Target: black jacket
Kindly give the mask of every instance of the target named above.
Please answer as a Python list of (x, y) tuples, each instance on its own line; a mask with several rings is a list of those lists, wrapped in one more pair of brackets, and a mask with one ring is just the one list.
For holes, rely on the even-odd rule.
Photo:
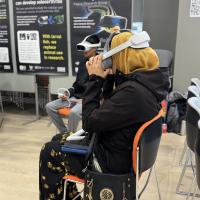
[(94, 75), (90, 76), (87, 88), (83, 98), (83, 129), (91, 133), (96, 131), (97, 135), (97, 143), (94, 148), (95, 153), (104, 172), (118, 174), (130, 172), (132, 163), (131, 159), (132, 149), (132, 143), (136, 132), (141, 125), (155, 116), (161, 108), (160, 103), (167, 95), (169, 85), (168, 78), (163, 75), (159, 69), (148, 72), (137, 72), (132, 74), (126, 75), (119, 73), (115, 76), (115, 88), (110, 95), (110, 97), (106, 98), (102, 105), (100, 105), (100, 98), (104, 81), (104, 79)]
[(86, 67), (86, 62), (89, 60), (87, 59), (86, 59), (80, 63), (79, 66), (75, 82), (73, 83), (72, 88), (69, 88), (70, 93), (70, 97), (75, 97), (79, 99), (82, 98), (83, 93), (84, 93), (87, 86), (87, 83), (89, 79), (89, 77)]

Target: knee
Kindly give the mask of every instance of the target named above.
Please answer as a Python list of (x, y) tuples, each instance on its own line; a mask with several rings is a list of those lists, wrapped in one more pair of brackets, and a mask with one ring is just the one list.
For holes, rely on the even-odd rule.
[(51, 102), (50, 102), (46, 104), (45, 109), (46, 107), (46, 111), (48, 114), (51, 110)]
[(72, 109), (70, 113), (69, 118), (79, 118), (80, 117), (78, 112), (77, 112)]
[(40, 154), (40, 159), (43, 159), (41, 160), (48, 158), (51, 153), (51, 151), (53, 148), (52, 142), (47, 142), (49, 143), (46, 143), (42, 146)]

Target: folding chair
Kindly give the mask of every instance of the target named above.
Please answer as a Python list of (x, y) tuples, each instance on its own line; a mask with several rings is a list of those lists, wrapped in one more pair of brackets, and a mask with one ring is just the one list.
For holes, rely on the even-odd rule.
[(181, 192), (180, 190), (180, 186), (181, 184), (186, 171), (189, 160), (191, 160), (191, 164), (193, 171), (195, 177), (194, 168), (192, 162), (192, 155), (194, 151), (195, 143), (198, 131), (197, 128), (197, 123), (199, 119), (199, 115), (197, 110), (199, 106), (199, 111), (200, 109), (200, 98), (198, 97), (191, 97), (190, 99), (189, 97), (187, 104), (186, 123), (186, 138), (187, 146), (189, 150), (186, 155), (186, 160), (177, 185), (176, 192), (178, 194), (184, 194), (188, 196), (189, 194), (189, 192)]
[[(197, 86), (192, 84), (192, 85), (188, 87), (188, 92), (187, 99), (191, 98), (192, 97), (200, 97), (200, 90)], [(187, 146), (187, 142), (185, 139), (184, 146), (181, 156), (179, 163), (179, 165), (182, 165), (183, 160), (186, 153), (188, 149)]]
[(198, 122), (198, 132), (195, 144), (195, 155), (196, 171), (196, 180), (197, 184), (195, 188), (194, 186), (194, 190), (192, 199), (194, 199), (194, 198), (196, 195), (197, 187), (200, 191), (200, 119)]
[[(65, 118), (68, 118), (70, 114), (71, 110), (71, 108), (65, 107), (58, 109), (58, 111), (57, 111), (59, 115), (60, 115)], [(50, 120), (48, 124), (49, 127), (52, 123), (52, 120)]]
[[(132, 159), (132, 167), (133, 167), (129, 176), (134, 178), (136, 174), (136, 188), (132, 189), (136, 191), (136, 200), (138, 200), (141, 195), (145, 189), (148, 183), (150, 177), (151, 171), (154, 165), (156, 159), (162, 133), (162, 120), (163, 110), (161, 110), (154, 118), (147, 122), (142, 125), (138, 130), (136, 134), (133, 142)], [(92, 146), (94, 143), (94, 138), (93, 138), (88, 149), (84, 147), (77, 148), (77, 144), (75, 149), (64, 146), (62, 147), (62, 151), (65, 152), (70, 153), (74, 153), (74, 152), (82, 154), (87, 154), (92, 152)], [(62, 200), (65, 200), (66, 196), (66, 184), (69, 180), (70, 181), (77, 183), (86, 184), (86, 181), (84, 179), (80, 179), (77, 177), (71, 176), (69, 175), (64, 177), (65, 181), (64, 195), (64, 199)], [(145, 185), (141, 192), (139, 194), (139, 179), (144, 171), (148, 170), (149, 168), (150, 170), (149, 176)], [(161, 200), (161, 196), (159, 186), (156, 175), (156, 180), (159, 197), (160, 200)], [(95, 173), (99, 176), (105, 175), (105, 174), (97, 172)], [(116, 200), (121, 200), (121, 198), (117, 197), (113, 198)], [(98, 181), (93, 180), (95, 184), (98, 184)], [(74, 198), (74, 200), (80, 196), (80, 194)], [(117, 179), (120, 175), (119, 176), (115, 175)]]
[(68, 117), (71, 111), (71, 108), (65, 107), (66, 108), (62, 108), (58, 109), (58, 114), (64, 117)]
[[(163, 111), (161, 110), (157, 116), (156, 116), (151, 120), (145, 123), (140, 127), (135, 136), (133, 144), (133, 154), (132, 152), (133, 166), (134, 172), (136, 175), (136, 200), (138, 200), (145, 189), (148, 183), (151, 174), (151, 170), (153, 169), (155, 174), (156, 181), (159, 198), (161, 200), (161, 196), (158, 182), (156, 172), (154, 166), (154, 165), (159, 147), (160, 141), (162, 134), (162, 119)], [(145, 185), (140, 194), (139, 193), (139, 180), (143, 172), (144, 172), (149, 169), (150, 169), (149, 176)]]
[(167, 74), (169, 76), (169, 80), (170, 84), (169, 88), (172, 89), (172, 80), (173, 78), (172, 73), (172, 69), (173, 53), (171, 51), (162, 49), (155, 49), (156, 52), (159, 58), (159, 67), (163, 73)]

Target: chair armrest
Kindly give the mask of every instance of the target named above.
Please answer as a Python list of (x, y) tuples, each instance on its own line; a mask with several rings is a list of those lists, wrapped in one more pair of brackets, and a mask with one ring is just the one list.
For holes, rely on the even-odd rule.
[(93, 152), (93, 148), (96, 136), (95, 132), (92, 136), (91, 141), (90, 139), (89, 145), (85, 145), (70, 143), (66, 143), (61, 147), (62, 151), (62, 152), (67, 153), (78, 154), (83, 155), (87, 155), (89, 158), (89, 155)]

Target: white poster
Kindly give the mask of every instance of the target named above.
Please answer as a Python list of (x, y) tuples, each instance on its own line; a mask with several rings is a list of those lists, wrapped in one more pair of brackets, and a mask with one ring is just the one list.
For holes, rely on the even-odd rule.
[(42, 63), (41, 62), (40, 42), (39, 36), (39, 32), (37, 31), (18, 31), (17, 33), (18, 49), (19, 59), (20, 63), (38, 64)]
[(7, 47), (0, 47), (0, 63), (9, 63), (9, 52)]
[(191, 0), (190, 11), (190, 17), (200, 17), (200, 0)]

